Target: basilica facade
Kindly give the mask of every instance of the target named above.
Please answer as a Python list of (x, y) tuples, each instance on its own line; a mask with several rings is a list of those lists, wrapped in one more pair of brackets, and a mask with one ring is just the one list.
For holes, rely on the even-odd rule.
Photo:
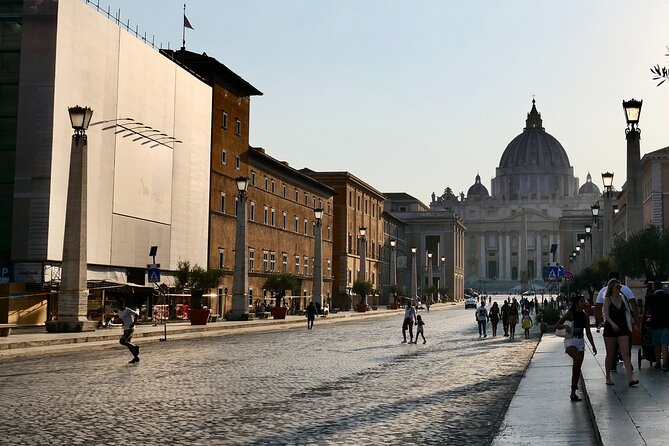
[(593, 183), (589, 173), (583, 185), (579, 187), (579, 179), (575, 176), (566, 151), (558, 140), (545, 130), (534, 99), (523, 131), (511, 141), (503, 152), (489, 191), (477, 173), (474, 183), (465, 194), (461, 192), (457, 197), (448, 186), (440, 197), (432, 193), (431, 210), (452, 210), (462, 218), (467, 229), (464, 246), (465, 286), (488, 291), (502, 291), (544, 287), (544, 267), (549, 262), (568, 263), (572, 247), (573, 234), (566, 234), (560, 226), (560, 220), (566, 215), (589, 215), (591, 206), (601, 197), (599, 188)]

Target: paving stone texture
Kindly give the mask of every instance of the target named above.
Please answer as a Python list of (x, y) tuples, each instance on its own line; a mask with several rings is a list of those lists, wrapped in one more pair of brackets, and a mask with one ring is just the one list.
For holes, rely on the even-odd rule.
[(479, 339), (473, 311), (459, 306), (419, 313), (424, 317), (427, 344), (401, 344), (401, 315), (334, 324), (316, 324), (312, 331), (304, 327), (264, 333), (240, 334), (151, 344), (143, 346), (140, 364), (126, 364), (131, 357), (127, 350), (88, 351), (0, 362), (0, 384), (3, 390), (0, 417), (1, 445), (83, 444), (94, 445), (160, 444), (177, 445), (484, 445), (491, 444), (539, 339), (536, 327), (530, 340), (524, 340), (521, 332), (514, 342), (499, 336)]

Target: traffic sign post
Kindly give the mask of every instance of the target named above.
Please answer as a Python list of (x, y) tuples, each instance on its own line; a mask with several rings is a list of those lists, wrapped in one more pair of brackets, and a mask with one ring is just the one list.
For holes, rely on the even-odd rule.
[(574, 276), (572, 272), (570, 271), (568, 271), (564, 273), (564, 278), (565, 282), (569, 283), (573, 282), (574, 278)]

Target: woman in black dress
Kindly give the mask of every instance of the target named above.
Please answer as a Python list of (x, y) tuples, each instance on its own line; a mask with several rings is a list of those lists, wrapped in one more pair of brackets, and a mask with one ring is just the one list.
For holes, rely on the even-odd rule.
[(610, 378), (610, 371), (615, 348), (617, 343), (621, 354), (626, 371), (629, 386), (639, 385), (639, 381), (634, 379), (630, 357), (630, 345), (629, 338), (632, 332), (633, 326), (636, 322), (633, 317), (628, 303), (626, 297), (622, 295), (621, 290), (622, 286), (617, 279), (612, 279), (608, 282), (603, 309), (603, 314), (605, 322), (603, 335), (606, 347), (606, 359), (605, 363), (606, 379), (606, 385), (614, 385)]
[[(565, 351), (573, 360), (571, 383), (571, 391), (570, 398), (573, 402), (582, 400), (576, 393), (578, 382), (580, 378), (585, 346), (584, 336), (586, 335), (592, 347), (593, 354), (597, 353), (596, 349), (589, 325), (589, 316), (584, 312), (585, 304), (585, 300), (583, 296), (577, 295), (573, 297), (571, 307), (557, 323), (555, 329), (566, 329), (570, 335), (564, 342)], [(566, 325), (564, 321), (571, 321), (572, 325)]]
[(515, 329), (518, 322), (519, 310), (519, 305), (516, 299), (514, 297), (509, 311), (509, 319), (508, 319), (510, 339), (515, 339)]

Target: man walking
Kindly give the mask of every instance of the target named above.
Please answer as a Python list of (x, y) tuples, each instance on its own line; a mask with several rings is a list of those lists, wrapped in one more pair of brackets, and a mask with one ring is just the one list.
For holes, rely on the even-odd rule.
[(133, 355), (133, 359), (128, 363), (137, 363), (140, 361), (139, 356), (140, 347), (130, 342), (134, 331), (134, 327), (138, 317), (138, 313), (130, 308), (126, 307), (125, 302), (121, 301), (118, 312), (118, 316), (123, 325), (123, 334), (119, 341), (120, 345), (125, 345)]
[(501, 308), (501, 313), (503, 325), (504, 332), (504, 336), (509, 336), (509, 317), (510, 307), (508, 303), (508, 300), (505, 300), (504, 303)]
[(483, 334), (483, 337), (487, 337), (486, 328), (488, 317), (488, 313), (486, 307), (485, 308), (486, 303), (485, 298), (483, 298), (480, 307), (477, 308), (476, 313), (476, 319), (478, 324), (479, 336), (480, 339)]
[(411, 304), (411, 302), (409, 302), (405, 311), (403, 323), (402, 327), (403, 339), (402, 343), (407, 343), (406, 336), (406, 331), (408, 328), (410, 336), (409, 343), (413, 343), (413, 325), (416, 319), (416, 314), (415, 310)]
[(317, 309), (312, 300), (307, 307), (306, 309), (307, 321), (307, 327), (309, 330), (313, 328), (313, 326), (317, 312)]

